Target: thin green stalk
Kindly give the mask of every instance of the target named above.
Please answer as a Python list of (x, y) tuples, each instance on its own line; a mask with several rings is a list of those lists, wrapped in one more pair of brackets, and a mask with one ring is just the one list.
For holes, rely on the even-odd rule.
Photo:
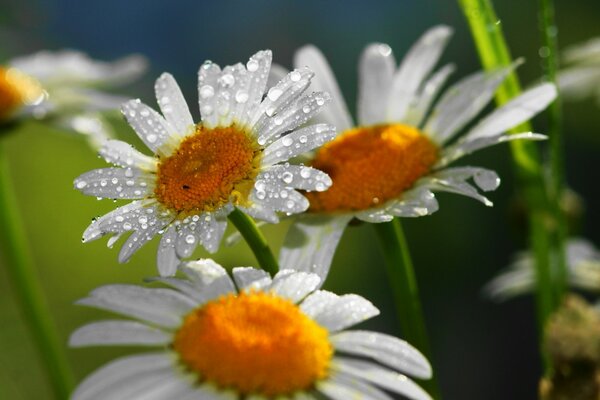
[[(564, 191), (565, 182), (564, 169), (564, 148), (562, 126), (562, 114), (560, 96), (547, 109), (549, 130), (548, 128), (550, 152), (549, 156), (550, 166), (549, 192), (555, 224), (554, 246), (556, 257), (556, 297), (559, 304), (567, 285), (567, 270), (565, 248), (565, 243), (567, 234), (565, 217), (561, 207), (561, 198)], [(558, 56), (557, 31), (554, 18), (555, 14), (553, 0), (539, 0), (539, 7), (540, 31), (543, 45), (540, 51), (544, 73), (547, 80), (553, 83), (558, 87), (557, 82)]]
[[(557, 304), (552, 285), (552, 279), (546, 279), (552, 276), (549, 256), (551, 252), (550, 227), (548, 222), (552, 220), (552, 212), (545, 188), (541, 159), (536, 147), (531, 141), (511, 141), (511, 150), (518, 183), (527, 204), (529, 227), (529, 240), (535, 256), (537, 277), (537, 293), (538, 331), (541, 339), (543, 337), (544, 327), (548, 317)], [(458, 0), (469, 24), (482, 64), (486, 70), (492, 70), (510, 65), (512, 59), (502, 31), (500, 21), (496, 15), (490, 0)], [(496, 93), (496, 101), (498, 106), (521, 94), (520, 84), (516, 74), (512, 71)], [(531, 131), (530, 123), (524, 123), (512, 131)], [(542, 356), (545, 362), (548, 357)], [(546, 364), (545, 369), (550, 369)]]
[(21, 221), (17, 203), (12, 186), (8, 166), (8, 162), (4, 149), (0, 142), (0, 227), (0, 244), (3, 261), (25, 320), (28, 325), (29, 329), (53, 390), (54, 396), (57, 400), (67, 399), (70, 394), (74, 381), (58, 334), (51, 318), (46, 301), (29, 252), (25, 232)]
[[(407, 242), (401, 224), (397, 218), (390, 222), (373, 224), (384, 254), (386, 267), (396, 304), (398, 315), (403, 333), (404, 339), (421, 351), (431, 361), (431, 353), (414, 270)], [(441, 399), (441, 394), (435, 376), (431, 380), (423, 382), (423, 386), (434, 399)]]
[(276, 274), (279, 268), (278, 263), (273, 254), (263, 235), (257, 227), (253, 219), (238, 209), (236, 207), (233, 212), (229, 216), (230, 221), (233, 223), (253, 252), (261, 268), (268, 272), (272, 275)]

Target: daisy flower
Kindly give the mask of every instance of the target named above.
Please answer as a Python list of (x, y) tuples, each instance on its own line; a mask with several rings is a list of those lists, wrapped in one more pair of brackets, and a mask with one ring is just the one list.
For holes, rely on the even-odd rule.
[(316, 72), (315, 84), (331, 93), (334, 100), (320, 118), (335, 124), (342, 134), (321, 148), (311, 158), (308, 164), (329, 174), (334, 183), (327, 192), (306, 194), (310, 202), (309, 216), (297, 219), (286, 239), (280, 260), (281, 266), (294, 265), (297, 269), (326, 274), (338, 242), (348, 222), (354, 218), (371, 223), (387, 222), (396, 217), (416, 217), (431, 214), (439, 208), (433, 192), (440, 191), (455, 193), (474, 198), (491, 207), (491, 202), (478, 191), (494, 191), (500, 182), (496, 172), (478, 167), (449, 167), (449, 164), (466, 155), (486, 147), (516, 139), (542, 140), (545, 136), (529, 132), (507, 135), (505, 131), (529, 119), (547, 106), (557, 96), (553, 84), (543, 84), (529, 90), (476, 123), (456, 140), (456, 136), (470, 123), (491, 100), (497, 88), (515, 65), (489, 73), (481, 71), (463, 79), (449, 88), (436, 100), (454, 67), (450, 64), (432, 72), (452, 32), (447, 26), (437, 26), (426, 32), (409, 51), (397, 68), (391, 48), (384, 44), (370, 44), (364, 51), (359, 61), (358, 124), (353, 122), (334, 77), (323, 55), (314, 46), (307, 46), (297, 51), (295, 65), (307, 65)]
[(600, 105), (600, 37), (597, 37), (580, 44), (570, 46), (564, 50), (562, 59), (563, 59), (564, 68), (559, 71), (558, 80), (558, 84), (561, 91), (561, 95), (574, 100), (580, 100), (589, 97), (595, 97), (598, 104)]
[(30, 55), (15, 58), (0, 66), (0, 122), (24, 116), (32, 116), (39, 119), (48, 116), (58, 117), (75, 114), (84, 111), (95, 111), (118, 108), (125, 98), (98, 91), (98, 87), (111, 87), (126, 83), (140, 76), (146, 68), (145, 58), (136, 55), (123, 58), (111, 63), (93, 60), (83, 53), (71, 50), (63, 50), (58, 52), (43, 51)]
[[(600, 251), (590, 242), (582, 238), (573, 238), (567, 241), (566, 252), (569, 284), (574, 288), (599, 293), (600, 289)], [(513, 263), (485, 286), (484, 290), (488, 296), (497, 301), (503, 301), (516, 296), (533, 291), (536, 283), (535, 262), (533, 255), (528, 250), (517, 254)]]
[(271, 51), (259, 51), (245, 65), (239, 64), (222, 68), (208, 60), (199, 69), (198, 87), (201, 122), (195, 124), (180, 90), (172, 76), (165, 73), (156, 81), (155, 92), (162, 115), (135, 99), (123, 104), (122, 112), (129, 123), (155, 156), (146, 156), (122, 141), (108, 141), (99, 153), (118, 168), (99, 169), (84, 174), (74, 181), (75, 187), (88, 195), (106, 198), (136, 200), (94, 221), (84, 233), (83, 240), (90, 241), (107, 234), (115, 234), (109, 244), (125, 233), (132, 233), (120, 251), (119, 262), (126, 262), (137, 249), (158, 234), (162, 234), (157, 256), (160, 275), (173, 275), (180, 259), (190, 256), (199, 243), (211, 253), (217, 250), (227, 224), (227, 216), (236, 207), (252, 217), (274, 223), (278, 221), (277, 211), (288, 215), (308, 209), (308, 200), (296, 190), (323, 191), (331, 185), (330, 177), (314, 168), (287, 164), (288, 159), (324, 144), (336, 135), (336, 128), (328, 124), (316, 124), (296, 129), (317, 114), (330, 98), (324, 91), (304, 95), (314, 75), (308, 68), (300, 68), (291, 72), (264, 94), (271, 63)]
[(321, 279), (315, 274), (282, 269), (272, 280), (265, 271), (247, 267), (233, 268), (233, 282), (223, 268), (210, 259), (181, 264), (181, 269), (188, 278), (156, 278), (173, 288), (147, 288), (131, 285), (111, 285), (98, 288), (77, 303), (118, 313), (137, 320), (106, 320), (85, 325), (72, 334), (69, 345), (76, 347), (87, 346), (133, 345), (159, 348), (154, 352), (120, 358), (99, 369), (81, 383), (72, 396), (72, 400), (97, 399), (220, 399), (320, 399), (324, 396), (333, 399), (392, 399), (382, 389), (403, 395), (411, 399), (430, 399), (428, 395), (403, 373), (425, 380), (431, 376), (431, 365), (414, 347), (395, 337), (370, 331), (345, 329), (380, 313), (371, 303), (360, 296), (351, 294), (340, 296), (333, 293), (316, 289)]

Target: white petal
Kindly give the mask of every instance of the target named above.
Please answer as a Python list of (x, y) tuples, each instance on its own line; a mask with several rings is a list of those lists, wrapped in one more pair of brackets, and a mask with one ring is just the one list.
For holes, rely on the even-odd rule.
[(158, 160), (156, 158), (147, 156), (139, 152), (128, 143), (118, 140), (107, 140), (99, 151), (99, 153), (107, 162), (126, 168), (135, 167), (141, 170), (152, 172), (156, 172)]
[(143, 375), (157, 371), (161, 371), (173, 366), (173, 362), (170, 356), (164, 352), (159, 353), (152, 353), (123, 357), (113, 361), (97, 370), (86, 378), (79, 385), (70, 397), (74, 400), (96, 400), (103, 397), (104, 392), (120, 381), (126, 381), (137, 375)]
[(276, 165), (265, 169), (257, 176), (255, 186), (261, 187), (261, 181), (266, 185), (272, 185), (282, 189), (292, 188), (301, 190), (312, 191), (325, 191), (331, 186), (332, 182), (329, 176), (325, 173), (311, 167), (296, 165), (283, 164), (285, 165)]
[(199, 216), (194, 216), (197, 217), (196, 221), (192, 221), (191, 218), (186, 218), (186, 221), (176, 224), (176, 234), (175, 247), (177, 256), (181, 258), (186, 258), (190, 257), (197, 246), (199, 242), (200, 227), (199, 220)]
[(393, 400), (390, 396), (361, 379), (341, 373), (335, 373), (327, 379), (317, 383), (317, 389), (331, 399), (336, 400), (358, 399), (379, 400)]
[(496, 110), (483, 119), (464, 136), (461, 140), (472, 140), (477, 138), (490, 137), (498, 135), (519, 124), (530, 119), (548, 106), (556, 98), (557, 94), (556, 87), (550, 83), (544, 83), (526, 91), (517, 97)]
[(392, 336), (380, 333), (368, 331), (344, 331), (329, 337), (335, 349), (343, 352), (363, 357), (367, 357), (386, 365), (396, 370), (421, 379), (430, 379), (432, 374), (431, 366), (426, 358), (415, 348), (405, 341)]
[[(142, 223), (138, 221), (139, 227), (133, 228), (135, 229), (127, 239), (120, 250), (118, 257), (119, 263), (126, 263), (132, 255), (146, 243), (151, 240), (165, 228), (170, 222), (156, 217), (147, 218), (149, 223)], [(146, 218), (145, 216), (139, 218)]]
[(196, 261), (184, 263), (180, 268), (187, 276), (196, 289), (198, 294), (195, 299), (200, 303), (203, 303), (227, 294), (236, 292), (233, 282), (227, 273), (225, 269), (211, 259), (201, 259)]
[(509, 67), (490, 72), (482, 71), (471, 75), (458, 82), (447, 90), (435, 107), (425, 126), (424, 130), (437, 144), (443, 144), (462, 128), (488, 104), (500, 84), (506, 77), (519, 63), (516, 63)]
[(175, 250), (176, 234), (175, 228), (171, 225), (162, 236), (157, 252), (157, 263), (158, 271), (162, 277), (175, 275), (179, 262), (179, 258), (178, 258)]
[[(348, 294), (334, 298), (328, 294), (323, 294), (323, 291), (317, 291), (307, 297), (305, 301), (301, 304), (301, 309), (315, 320), (316, 322), (325, 327), (331, 332), (335, 332), (356, 324), (379, 314), (379, 310), (370, 302), (362, 297), (354, 294)], [(315, 305), (316, 300), (323, 301), (322, 305)]]
[(248, 101), (245, 103), (246, 107), (244, 113), (250, 117), (254, 115), (263, 98), (269, 77), (269, 71), (271, 67), (272, 53), (270, 50), (262, 50), (251, 56), (246, 65), (249, 77), (248, 80)]
[(286, 77), (290, 71), (287, 68), (275, 63), (271, 65), (271, 70), (270, 68), (267, 84), (266, 86), (270, 88), (276, 85), (280, 81)]
[(388, 222), (393, 220), (393, 216), (387, 210), (387, 205), (382, 205), (384, 206), (369, 209), (362, 211), (356, 213), (356, 218), (366, 222), (373, 223), (379, 223)]
[(331, 105), (323, 111), (319, 119), (328, 122), (334, 125), (341, 131), (351, 128), (354, 124), (336, 80), (326, 59), (322, 53), (315, 46), (309, 45), (303, 47), (296, 52), (294, 59), (294, 64), (297, 68), (307, 66), (316, 73), (313, 82), (314, 89), (327, 92), (332, 95), (333, 100)]
[[(241, 62), (234, 65), (224, 67), (218, 79), (215, 96), (216, 100), (214, 113), (216, 113), (218, 126), (230, 126), (234, 121), (244, 125), (247, 116), (243, 115), (246, 101), (249, 96), (247, 92), (248, 80), (248, 74)], [(241, 98), (244, 102), (239, 101)]]
[(275, 141), (266, 148), (263, 155), (263, 165), (271, 165), (288, 160), (299, 155), (321, 146), (330, 141), (337, 136), (338, 132), (334, 126), (326, 124), (316, 124), (299, 129), (288, 134)]
[(237, 208), (253, 218), (266, 222), (274, 224), (279, 222), (279, 218), (274, 210), (270, 206), (261, 204), (254, 202), (249, 207), (237, 206)]
[(260, 132), (272, 117), (291, 107), (306, 90), (309, 86), (314, 73), (307, 68), (300, 68), (287, 74), (278, 82), (268, 90), (265, 97), (260, 105), (251, 117), (249, 124), (255, 130)]
[(415, 102), (411, 104), (408, 112), (404, 120), (407, 125), (416, 126), (421, 126), (428, 111), (450, 75), (454, 72), (455, 68), (453, 64), (447, 64), (429, 78), (424, 84), (417, 97)]
[(271, 285), (272, 280), (269, 274), (263, 270), (250, 267), (237, 267), (232, 270), (233, 277), (239, 291), (246, 290), (262, 290)]
[(179, 86), (173, 76), (167, 73), (163, 73), (157, 80), (155, 84), (155, 93), (157, 101), (163, 115), (173, 129), (172, 134), (182, 137), (193, 130), (194, 122), (187, 104)]
[(493, 203), (485, 197), (479, 194), (476, 188), (466, 181), (467, 179), (474, 178), (475, 183), (482, 189), (486, 191), (493, 190), (499, 185), (500, 181), (494, 171), (488, 170), (482, 168), (463, 167), (459, 168), (447, 168), (437, 173), (428, 176), (419, 180), (416, 184), (434, 191), (441, 191), (459, 194), (476, 199), (489, 207), (493, 206)]
[(337, 216), (331, 217), (306, 215), (299, 218), (291, 225), (286, 235), (279, 257), (279, 263), (281, 268), (298, 270), (317, 274), (321, 279), (321, 284), (326, 280), (336, 248), (348, 223), (352, 216)]
[(151, 346), (168, 344), (172, 339), (171, 335), (159, 329), (151, 327), (145, 324), (133, 321), (108, 320), (87, 324), (77, 329), (71, 336), (69, 342), (69, 346), (74, 347), (115, 345), (132, 345)]
[(386, 108), (389, 97), (393, 75), (396, 67), (396, 62), (391, 48), (387, 44), (375, 43), (366, 47), (361, 56), (359, 62), (359, 82), (357, 106), (358, 121), (360, 125), (371, 125), (384, 122), (385, 120)]
[(197, 305), (188, 297), (171, 289), (155, 288), (148, 288), (131, 285), (114, 284), (100, 287), (91, 292), (89, 297), (78, 300), (76, 304), (94, 307), (128, 316), (169, 328), (180, 326), (182, 316)]
[(495, 136), (478, 138), (470, 140), (460, 140), (455, 144), (445, 148), (443, 150), (440, 158), (433, 168), (437, 169), (443, 167), (458, 159), (481, 149), (502, 143), (514, 140), (532, 140), (537, 141), (546, 140), (548, 136), (530, 132), (526, 132), (526, 133), (502, 134)]
[(433, 193), (429, 189), (420, 187), (417, 182), (414, 189), (412, 189), (403, 193), (401, 199), (388, 207), (387, 211), (394, 216), (403, 217), (419, 217), (432, 214), (439, 209), (439, 205)]
[(128, 122), (143, 142), (156, 154), (162, 156), (170, 156), (172, 151), (171, 133), (174, 129), (163, 117), (154, 110), (141, 102), (138, 98), (135, 100), (131, 100), (123, 104), (121, 110)]
[(532, 291), (535, 284), (535, 274), (533, 268), (529, 269), (510, 269), (501, 273), (483, 287), (483, 291), (488, 297), (495, 301), (500, 302), (505, 301), (513, 297)]
[(74, 182), (74, 187), (87, 195), (104, 198), (117, 199), (141, 199), (152, 195), (154, 191), (156, 177), (152, 174), (133, 168), (104, 168), (90, 171), (79, 176)]
[(227, 225), (227, 220), (213, 213), (206, 213), (200, 216), (200, 225), (199, 238), (204, 248), (211, 253), (215, 253), (218, 249), (226, 229)]
[(275, 140), (288, 131), (292, 130), (308, 121), (321, 111), (324, 107), (331, 99), (330, 95), (326, 92), (314, 92), (301, 98), (295, 103), (281, 112), (268, 119), (263, 127), (256, 128), (259, 135), (257, 141), (259, 145), (264, 146)]
[(402, 121), (415, 97), (423, 81), (432, 70), (440, 57), (452, 33), (452, 29), (446, 26), (437, 26), (427, 31), (423, 35), (413, 46), (404, 58), (398, 70), (394, 76), (387, 105), (387, 121)]
[[(309, 206), (308, 200), (301, 194), (295, 190), (268, 183), (264, 181), (257, 181), (250, 196), (250, 200), (260, 204), (264, 207), (276, 211), (284, 212), (288, 215), (300, 213), (306, 211)], [(283, 197), (281, 193), (285, 193)], [(257, 184), (259, 185), (257, 189)]]
[(281, 273), (286, 270), (281, 270), (274, 278), (270, 290), (271, 290), (280, 296), (288, 299), (295, 303), (300, 301), (313, 291), (317, 289), (321, 282), (320, 278), (315, 274), (303, 272), (294, 272), (290, 274)]
[(217, 103), (218, 80), (221, 74), (221, 70), (218, 65), (210, 61), (205, 61), (200, 67), (198, 73), (198, 90), (199, 108), (203, 127), (212, 128), (216, 126), (218, 122)]
[(338, 371), (347, 375), (363, 380), (367, 381), (386, 389), (402, 395), (414, 400), (431, 400), (431, 398), (427, 393), (411, 380), (405, 376), (380, 367), (369, 362), (336, 357), (332, 366)]

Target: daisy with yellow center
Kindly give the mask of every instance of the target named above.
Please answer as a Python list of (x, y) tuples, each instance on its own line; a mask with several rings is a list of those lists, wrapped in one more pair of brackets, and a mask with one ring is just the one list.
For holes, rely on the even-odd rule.
[(78, 303), (118, 313), (138, 320), (112, 320), (96, 322), (79, 328), (71, 337), (70, 346), (134, 345), (159, 348), (156, 352), (125, 357), (109, 363), (84, 380), (74, 392), (72, 400), (119, 399), (203, 399), (319, 399), (390, 398), (383, 390), (400, 394), (410, 399), (431, 399), (426, 393), (404, 374), (424, 379), (431, 377), (431, 365), (417, 350), (402, 340), (380, 333), (345, 329), (380, 313), (370, 302), (357, 295), (338, 295), (317, 289), (321, 280), (316, 274), (283, 269), (273, 279), (263, 270), (246, 267), (233, 269), (233, 282), (222, 267), (211, 260), (201, 260), (183, 264), (180, 268), (187, 278), (156, 278), (172, 288), (147, 288), (130, 285), (111, 285), (98, 288)]
[(543, 109), (556, 97), (556, 88), (550, 84), (542, 84), (526, 92), (479, 121), (456, 141), (455, 136), (477, 116), (492, 98), (497, 88), (514, 66), (489, 73), (479, 72), (467, 77), (450, 87), (436, 100), (454, 67), (450, 64), (432, 72), (452, 32), (447, 26), (438, 26), (427, 31), (410, 50), (398, 68), (389, 45), (381, 44), (368, 45), (359, 61), (358, 125), (354, 124), (334, 77), (323, 55), (314, 46), (307, 46), (297, 52), (295, 60), (296, 65), (308, 65), (318, 74), (315, 84), (331, 93), (334, 101), (319, 118), (336, 125), (341, 134), (312, 155), (309, 164), (329, 174), (334, 184), (327, 192), (308, 194), (311, 216), (300, 218), (291, 228), (281, 253), (280, 265), (293, 265), (299, 269), (323, 274), (327, 272), (337, 244), (348, 222), (354, 218), (371, 223), (389, 222), (395, 217), (416, 217), (431, 214), (439, 208), (434, 191), (452, 192), (474, 198), (491, 207), (491, 202), (478, 192), (495, 190), (501, 182), (494, 171), (476, 167), (447, 167), (450, 163), (474, 151), (499, 143), (517, 139), (540, 140), (546, 136), (533, 133), (505, 134), (507, 130), (530, 118)]
[(217, 250), (227, 224), (227, 216), (236, 207), (253, 217), (273, 223), (278, 221), (278, 211), (288, 215), (305, 211), (309, 202), (297, 189), (308, 191), (325, 191), (332, 183), (326, 174), (313, 168), (288, 164), (286, 160), (324, 144), (336, 135), (336, 129), (330, 124), (316, 124), (296, 129), (316, 115), (329, 100), (327, 92), (305, 93), (314, 75), (308, 68), (300, 68), (291, 72), (266, 92), (266, 86), (271, 64), (271, 51), (261, 51), (252, 56), (246, 65), (238, 64), (223, 69), (209, 61), (200, 66), (198, 85), (201, 122), (195, 124), (180, 89), (172, 76), (165, 73), (156, 81), (155, 92), (162, 115), (135, 99), (123, 104), (122, 113), (139, 136), (155, 155), (151, 157), (138, 152), (126, 143), (114, 140), (107, 142), (100, 152), (105, 159), (119, 167), (94, 170), (77, 178), (73, 185), (85, 194), (104, 198), (136, 200), (94, 221), (84, 233), (84, 241), (90, 241), (107, 234), (115, 234), (110, 243), (124, 233), (131, 233), (119, 255), (119, 262), (126, 262), (133, 253), (157, 234), (163, 234), (158, 251), (158, 264), (161, 275), (173, 275), (180, 259), (190, 256), (199, 243), (211, 253)]

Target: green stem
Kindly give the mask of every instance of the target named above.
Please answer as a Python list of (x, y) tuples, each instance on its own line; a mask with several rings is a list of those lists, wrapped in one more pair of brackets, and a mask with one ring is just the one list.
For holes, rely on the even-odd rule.
[[(550, 230), (547, 222), (552, 220), (552, 212), (545, 188), (541, 158), (535, 145), (528, 141), (511, 141), (511, 150), (518, 183), (527, 204), (529, 227), (529, 234), (530, 246), (533, 250), (536, 262), (538, 303), (537, 307), (538, 317), (538, 333), (543, 338), (544, 327), (548, 317), (557, 304), (552, 286), (552, 280), (547, 278), (552, 276), (549, 256), (551, 252)], [(469, 24), (483, 67), (487, 70), (492, 70), (510, 65), (512, 59), (502, 31), (500, 21), (497, 17), (490, 0), (458, 0)], [(522, 93), (516, 73), (511, 72), (496, 93), (496, 101), (499, 106)], [(525, 123), (513, 129), (513, 132), (531, 131), (530, 123)], [(548, 359), (543, 355), (544, 362)]]
[[(385, 262), (395, 301), (397, 310), (403, 333), (405, 339), (423, 353), (431, 361), (431, 353), (414, 270), (407, 242), (401, 224), (397, 218), (390, 222), (373, 224), (384, 254)], [(423, 382), (423, 387), (436, 399), (441, 399), (441, 394), (435, 376), (431, 380)]]
[(229, 216), (230, 221), (233, 223), (253, 252), (261, 268), (271, 274), (272, 276), (276, 274), (278, 270), (278, 263), (273, 254), (263, 235), (257, 227), (253, 219), (238, 209), (236, 207), (233, 212)]
[(11, 183), (7, 159), (4, 149), (0, 142), (0, 227), (0, 245), (2, 249), (3, 260), (26, 322), (27, 323), (53, 389), (54, 397), (59, 400), (68, 399), (74, 381), (58, 334), (51, 318), (46, 301), (29, 252), (25, 232), (21, 221), (17, 203)]
[[(566, 233), (566, 221), (561, 206), (561, 198), (564, 192), (565, 179), (564, 172), (564, 148), (562, 128), (562, 114), (560, 96), (549, 106), (547, 114), (549, 126), (548, 132), (549, 136), (550, 160), (550, 171), (549, 192), (556, 229), (553, 246), (556, 254), (556, 298), (559, 303), (567, 286), (567, 270), (565, 249)], [(557, 38), (557, 30), (554, 18), (554, 7), (553, 0), (539, 0), (539, 13), (542, 47), (540, 55), (542, 59), (542, 65), (546, 79), (557, 86), (558, 53)]]

